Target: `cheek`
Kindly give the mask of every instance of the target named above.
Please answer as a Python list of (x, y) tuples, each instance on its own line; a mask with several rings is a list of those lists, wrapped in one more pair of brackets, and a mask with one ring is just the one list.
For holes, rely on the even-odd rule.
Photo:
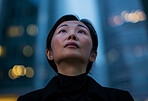
[(92, 42), (92, 40), (90, 39), (85, 39), (84, 43), (83, 44), (85, 48), (86, 49), (90, 51), (92, 50), (92, 45), (93, 47)]
[(57, 50), (57, 48), (60, 42), (59, 41), (59, 40), (53, 38), (53, 40), (51, 42), (51, 48), (53, 51)]
[(83, 46), (82, 49), (83, 47), (81, 54), (82, 52), (82, 56), (87, 60), (89, 59), (92, 49), (92, 40), (88, 39), (85, 39), (85, 41), (83, 41)]
[(51, 43), (51, 47), (52, 51), (56, 54), (59, 50), (60, 52), (60, 50), (62, 46), (62, 42), (63, 44), (62, 40), (64, 40), (59, 36), (55, 36), (57, 37), (53, 37)]

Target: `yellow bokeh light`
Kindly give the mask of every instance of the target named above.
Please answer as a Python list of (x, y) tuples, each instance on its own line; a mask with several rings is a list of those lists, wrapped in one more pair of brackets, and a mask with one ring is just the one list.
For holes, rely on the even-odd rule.
[(142, 21), (146, 20), (146, 14), (143, 12), (138, 12), (137, 14), (139, 18), (140, 21)]
[(16, 65), (11, 69), (9, 70), (8, 74), (10, 78), (14, 80), (15, 79), (20, 77), (21, 76), (25, 76), (26, 74), (26, 77), (31, 78), (34, 76), (34, 72), (33, 68), (29, 67), (26, 67), (26, 68), (22, 65)]
[(135, 23), (139, 21), (139, 20), (138, 16), (134, 13), (130, 13), (128, 17), (128, 20), (131, 22)]
[(11, 75), (12, 74), (14, 76), (16, 76), (16, 78), (20, 76), (24, 76), (26, 74), (26, 70), (24, 66), (22, 65), (15, 65), (12, 69)]
[(135, 12), (134, 14), (134, 18), (132, 22), (135, 23), (139, 22), (140, 21), (139, 17)]
[(22, 65), (17, 65), (16, 68), (17, 66), (16, 71), (18, 76), (24, 76), (26, 74), (26, 70), (24, 66)]
[(9, 37), (15, 37), (22, 36), (24, 32), (24, 30), (23, 26), (12, 26), (8, 28), (8, 33), (7, 33)]
[(30, 67), (26, 67), (26, 75), (28, 78), (32, 78), (34, 75), (34, 70)]
[(17, 76), (18, 76), (17, 67), (17, 65), (15, 65), (12, 69), (13, 74)]
[(4, 50), (2, 46), (0, 44), (0, 56), (3, 56), (4, 52)]
[(129, 22), (129, 13), (126, 13), (124, 16), (125, 21), (128, 22)]
[(131, 11), (131, 13), (127, 13), (127, 11), (125, 11), (121, 12), (121, 16), (125, 19), (126, 22), (138, 23), (137, 22), (146, 20), (146, 14), (143, 12), (139, 10), (135, 10), (137, 11)]
[(23, 48), (23, 52), (24, 56), (28, 57), (32, 56), (33, 52), (33, 50), (31, 46), (28, 45)]
[(128, 17), (128, 21), (132, 22), (131, 21), (135, 18), (134, 17), (133, 13), (129, 13)]
[(16, 80), (17, 76), (13, 74), (12, 69), (10, 69), (8, 73), (9, 77), (14, 80), (15, 78)]
[(26, 74), (26, 68), (22, 65), (20, 66), (18, 66), (17, 69), (18, 75), (23, 76)]
[(27, 29), (27, 33), (32, 36), (35, 36), (36, 35), (38, 31), (38, 27), (36, 25), (32, 24), (31, 24), (29, 25), (28, 25)]

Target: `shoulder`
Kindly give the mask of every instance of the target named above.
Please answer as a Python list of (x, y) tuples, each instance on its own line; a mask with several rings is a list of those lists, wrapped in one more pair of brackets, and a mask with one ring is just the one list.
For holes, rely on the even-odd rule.
[(134, 101), (132, 97), (128, 91), (118, 89), (107, 87), (103, 87), (97, 82), (92, 78), (88, 76), (90, 88), (91, 90), (92, 91), (98, 94), (101, 94), (101, 96), (105, 96), (109, 99), (111, 100), (109, 101)]
[(103, 87), (107, 93), (110, 98), (113, 99), (123, 101), (134, 101), (131, 95), (128, 91), (117, 89), (113, 88)]
[(42, 101), (40, 100), (44, 99), (44, 97), (45, 97), (47, 93), (52, 93), (54, 91), (56, 84), (55, 86), (56, 77), (53, 77), (50, 81), (46, 86), (47, 87), (45, 87), (41, 89), (30, 92), (26, 94), (22, 95), (18, 97), (17, 101)]
[(16, 100), (18, 101), (40, 101), (42, 98), (43, 89), (38, 89), (40, 90), (36, 90), (23, 95), (19, 96), (20, 97)]
[(119, 92), (123, 93), (126, 93), (127, 91), (119, 89), (107, 87), (103, 87), (107, 92), (112, 93), (121, 93)]
[(122, 93), (125, 94), (129, 92), (124, 90), (114, 88), (104, 87), (103, 87), (106, 91), (107, 92), (113, 94), (118, 94)]

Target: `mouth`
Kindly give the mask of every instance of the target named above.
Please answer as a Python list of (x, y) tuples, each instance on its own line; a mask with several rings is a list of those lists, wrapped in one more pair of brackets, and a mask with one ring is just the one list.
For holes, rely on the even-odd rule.
[(79, 46), (74, 42), (69, 42), (63, 47), (70, 47), (75, 48), (79, 48)]

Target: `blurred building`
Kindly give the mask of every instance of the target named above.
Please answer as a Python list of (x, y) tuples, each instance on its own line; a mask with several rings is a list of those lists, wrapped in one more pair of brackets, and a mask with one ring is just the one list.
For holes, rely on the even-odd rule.
[[(148, 64), (148, 45), (146, 21), (147, 17), (144, 11), (142, 3), (140, 0), (100, 0), (100, 5), (102, 17), (102, 21), (104, 37), (105, 44), (106, 56), (108, 68), (108, 76), (109, 84), (111, 87), (118, 88), (130, 91), (131, 95), (132, 94), (136, 101), (143, 101), (147, 99), (148, 97), (148, 68), (147, 70)], [(143, 4), (147, 5), (146, 3)]]
[(24, 1), (16, 0), (12, 0), (14, 1), (8, 0), (3, 0), (2, 3), (0, 14), (0, 41), (0, 94), (4, 94), (21, 93), (26, 92), (27, 89), (33, 89), (33, 85), (35, 61), (35, 56), (34, 51), (36, 43), (36, 36), (38, 32), (37, 21), (37, 10), (38, 10), (37, 6), (33, 4), (30, 0), (22, 0)]

